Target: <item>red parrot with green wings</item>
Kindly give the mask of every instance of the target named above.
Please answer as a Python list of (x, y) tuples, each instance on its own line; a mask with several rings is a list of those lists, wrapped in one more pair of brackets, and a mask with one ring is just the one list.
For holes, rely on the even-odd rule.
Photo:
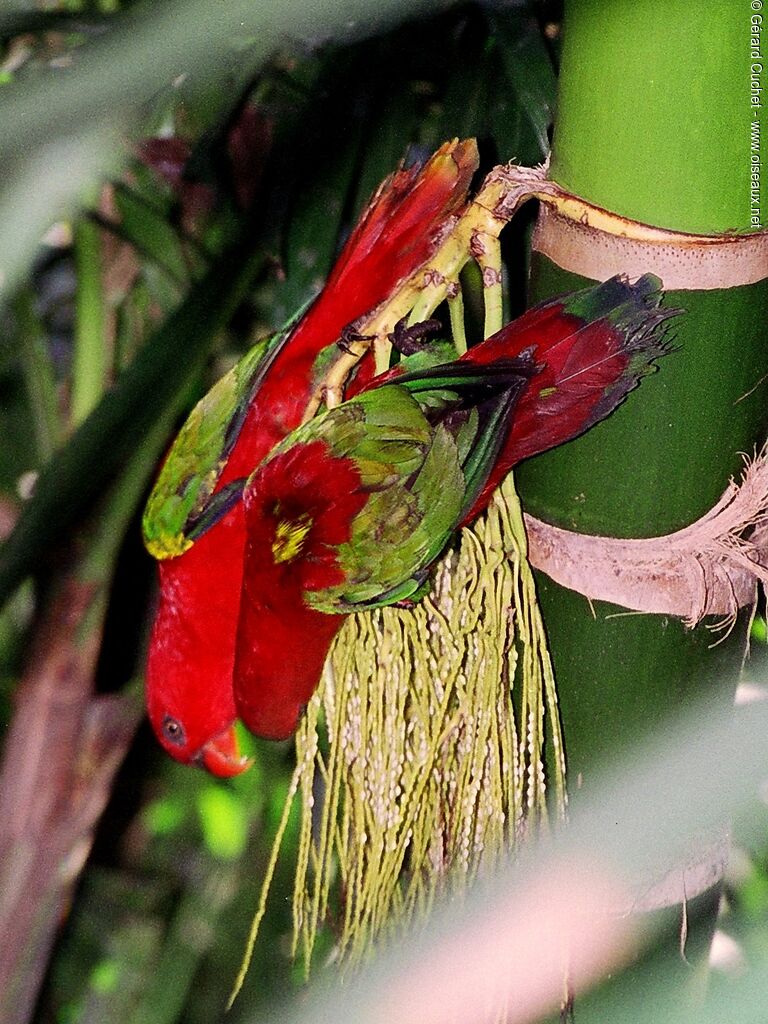
[(399, 284), (426, 263), (464, 205), (478, 156), (473, 141), (444, 145), (421, 170), (398, 171), (381, 187), (351, 235), (323, 290), (303, 317), (253, 348), (198, 404), (183, 427), (162, 468), (144, 516), (146, 546), (160, 562), (160, 599), (151, 637), (147, 670), (147, 700), (150, 720), (163, 747), (180, 762), (200, 764), (218, 776), (237, 775), (247, 764), (238, 754), (233, 725), (238, 713), (255, 734), (276, 738), (290, 735), (316, 684), (331, 642), (349, 612), (415, 595), (455, 530), (481, 513), (496, 486), (516, 462), (576, 436), (610, 413), (663, 351), (661, 324), (672, 312), (659, 310), (659, 282), (647, 275), (632, 286), (622, 277), (540, 305), (452, 362), (448, 344), (431, 344), (377, 379), (367, 356), (347, 385), (348, 402), (297, 428), (335, 345), (349, 326), (385, 301)]
[[(236, 774), (247, 765), (238, 755), (233, 725), (235, 714), (232, 679), (246, 535), (241, 498), (243, 482), (278, 441), (299, 424), (320, 372), (324, 351), (336, 344), (346, 326), (384, 301), (397, 284), (430, 258), (448, 220), (461, 212), (478, 162), (475, 141), (455, 141), (443, 145), (423, 167), (397, 171), (381, 185), (344, 247), (323, 290), (302, 318), (276, 335), (258, 344), (195, 407), (166, 459), (146, 509), (143, 526), (146, 546), (159, 561), (160, 595), (150, 641), (146, 679), (148, 712), (153, 729), (167, 752), (183, 763), (199, 763), (221, 777)], [(358, 371), (360, 383), (371, 379), (373, 359), (365, 358)]]

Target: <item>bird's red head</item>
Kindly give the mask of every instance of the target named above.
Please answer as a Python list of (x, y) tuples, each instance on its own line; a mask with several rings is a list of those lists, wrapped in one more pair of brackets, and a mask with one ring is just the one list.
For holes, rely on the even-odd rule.
[[(216, 588), (207, 589), (207, 602), (203, 593), (197, 593), (202, 583), (198, 559), (206, 556), (204, 538), (182, 558), (167, 559), (159, 564), (162, 584), (160, 603), (152, 631), (146, 673), (147, 707), (151, 724), (159, 741), (168, 754), (181, 763), (201, 766), (219, 777), (231, 777), (245, 770), (251, 762), (239, 754), (234, 727), (236, 715), (232, 690), (236, 612), (219, 605)], [(207, 614), (195, 616), (185, 615), (183, 605), (190, 600)]]

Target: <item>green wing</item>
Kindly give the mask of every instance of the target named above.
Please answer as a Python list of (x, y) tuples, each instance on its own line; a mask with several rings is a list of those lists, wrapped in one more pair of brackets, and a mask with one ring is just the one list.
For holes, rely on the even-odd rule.
[(162, 559), (181, 554), (240, 497), (243, 481), (238, 481), (214, 495), (214, 490), (236, 441), (252, 401), (266, 373), (288, 338), (293, 324), (282, 331), (259, 342), (223, 377), (218, 381), (193, 409), (176, 438), (161, 469), (146, 506), (142, 523), (145, 546), (155, 558)]
[[(343, 586), (324, 592), (321, 600), (331, 599), (337, 611), (349, 611), (364, 607), (376, 607), (412, 596), (421, 586), (429, 569), (445, 547), (458, 523), (464, 495), (465, 480), (455, 439), (444, 426), (440, 425), (433, 430), (431, 442), (423, 457), (419, 470), (410, 478), (401, 476), (396, 485), (371, 494), (369, 501), (354, 521), (350, 541), (339, 548), (339, 559), (349, 581)], [(308, 603), (314, 604), (315, 594), (308, 596)]]
[[(359, 476), (356, 493), (365, 497), (355, 512), (344, 513), (344, 502), (319, 503), (317, 512), (308, 510), (311, 522), (315, 515), (328, 516), (327, 524), (334, 524), (334, 517), (351, 515), (345, 522), (349, 539), (332, 547), (333, 555), (343, 573), (343, 584), (303, 592), (307, 605), (324, 613), (342, 613), (389, 604), (416, 594), (487, 480), (508, 431), (514, 406), (534, 369), (529, 360), (515, 360), (484, 367), (455, 363), (426, 367), (361, 394), (299, 427), (273, 449), (245, 485), (258, 493), (257, 481), (275, 460), (282, 460), (266, 485), (273, 507), (296, 507), (295, 474), (299, 473), (304, 452), (316, 452), (315, 442), (322, 441), (333, 457), (353, 464)], [(269, 543), (269, 535), (259, 536), (260, 520), (250, 528), (259, 543)], [(301, 556), (302, 538), (292, 558), (318, 558), (309, 549)], [(299, 499), (311, 503), (311, 496)]]
[(361, 487), (369, 494), (365, 505), (352, 521), (350, 540), (338, 547), (337, 556), (346, 578), (344, 585), (306, 593), (307, 604), (323, 612), (342, 613), (392, 602), (410, 596), (421, 586), (429, 567), (446, 544), (456, 524), (464, 499), (464, 480), (457, 442), (444, 425), (431, 426), (418, 402), (404, 389), (395, 384), (363, 394), (306, 424), (275, 449), (276, 454), (292, 446), (325, 439), (335, 455), (354, 460), (361, 476)]
[[(517, 360), (480, 368), (453, 363), (420, 370), (355, 398), (327, 415), (321, 425), (308, 424), (314, 437), (324, 436), (336, 455), (353, 458), (361, 471), (363, 488), (370, 490), (367, 502), (352, 521), (350, 540), (338, 547), (338, 561), (346, 576), (344, 585), (306, 594), (306, 602), (321, 612), (346, 612), (390, 604), (418, 593), (432, 565), (441, 554), (487, 480), (511, 424), (514, 407), (533, 369), (530, 362)], [(336, 425), (345, 417), (343, 430)], [(464, 418), (454, 415), (463, 409)]]

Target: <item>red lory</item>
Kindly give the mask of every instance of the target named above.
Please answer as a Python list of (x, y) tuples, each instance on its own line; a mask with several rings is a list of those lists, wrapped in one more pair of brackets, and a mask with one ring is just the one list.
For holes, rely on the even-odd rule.
[[(219, 776), (235, 775), (247, 765), (238, 753), (233, 726), (235, 715), (232, 684), (236, 629), (242, 581), (245, 533), (241, 495), (244, 481), (276, 443), (300, 423), (309, 398), (321, 374), (326, 352), (336, 344), (346, 326), (384, 301), (397, 284), (430, 258), (448, 222), (465, 207), (468, 186), (478, 163), (475, 141), (454, 141), (443, 145), (423, 167), (398, 171), (382, 184), (344, 247), (323, 290), (303, 317), (280, 333), (258, 344), (195, 407), (166, 459), (146, 509), (143, 526), (146, 546), (159, 561), (160, 599), (150, 641), (147, 669), (147, 703), (151, 724), (165, 750), (180, 762), (200, 764)], [(373, 361), (367, 357), (357, 371), (360, 385), (371, 378)]]
[(426, 349), (363, 388), (358, 394), (293, 431), (270, 452), (247, 481), (243, 497), (247, 537), (234, 673), (234, 696), (238, 715), (254, 734), (276, 740), (291, 735), (316, 685), (331, 643), (347, 614), (415, 597), (458, 526), (469, 522), (485, 507), (494, 488), (518, 461), (575, 437), (609, 414), (665, 351), (663, 322), (676, 311), (660, 310), (660, 281), (648, 274), (633, 285), (621, 277), (540, 305), (454, 361), (425, 367)]

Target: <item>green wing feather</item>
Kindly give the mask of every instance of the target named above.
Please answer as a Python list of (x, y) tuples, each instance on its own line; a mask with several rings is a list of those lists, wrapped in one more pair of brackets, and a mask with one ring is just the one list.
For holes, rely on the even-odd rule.
[(223, 377), (210, 390), (193, 409), (176, 438), (161, 469), (146, 506), (142, 523), (145, 546), (156, 559), (178, 556), (191, 546), (195, 538), (217, 519), (241, 494), (243, 481), (238, 481), (214, 495), (214, 491), (247, 414), (249, 406), (264, 377), (292, 330), (292, 324), (282, 331), (259, 342)]
[[(333, 458), (354, 464), (359, 482), (355, 492), (363, 498), (345, 524), (348, 539), (331, 547), (344, 583), (303, 592), (308, 606), (325, 613), (344, 613), (391, 603), (419, 594), (430, 569), (486, 483), (511, 424), (513, 407), (535, 370), (530, 359), (519, 358), (477, 367), (471, 364), (441, 364), (410, 372), (362, 393), (302, 425), (277, 444), (245, 485), (246, 493), (259, 494), (261, 475), (279, 460), (266, 485), (273, 507), (291, 503), (306, 485), (300, 484), (303, 450), (317, 452), (317, 442), (322, 442)], [(268, 543), (269, 534), (259, 535), (261, 519), (252, 531), (260, 543)], [(336, 516), (334, 497), (319, 515)]]
[[(324, 592), (325, 599), (331, 598), (337, 611), (386, 604), (412, 595), (422, 583), (426, 572), (445, 547), (457, 524), (463, 503), (465, 482), (456, 441), (444, 425), (438, 425), (433, 431), (431, 444), (423, 454), (420, 467), (414, 476), (400, 476), (396, 484), (384, 490), (372, 494), (367, 504), (354, 520), (350, 541), (339, 548), (339, 560), (348, 577), (344, 586)], [(318, 608), (312, 593), (307, 600)]]
[[(194, 408), (178, 434), (166, 458), (146, 505), (142, 523), (145, 546), (154, 557), (160, 559), (177, 556), (187, 550), (201, 534), (221, 517), (241, 495), (244, 481), (238, 480), (214, 493), (250, 405), (265, 375), (302, 315), (302, 310), (279, 332), (259, 342), (223, 377), (209, 391)], [(439, 342), (428, 346), (429, 351), (416, 354), (403, 361), (410, 371), (431, 367), (447, 358), (452, 350), (449, 342)], [(335, 347), (329, 345), (328, 352), (332, 357)]]

